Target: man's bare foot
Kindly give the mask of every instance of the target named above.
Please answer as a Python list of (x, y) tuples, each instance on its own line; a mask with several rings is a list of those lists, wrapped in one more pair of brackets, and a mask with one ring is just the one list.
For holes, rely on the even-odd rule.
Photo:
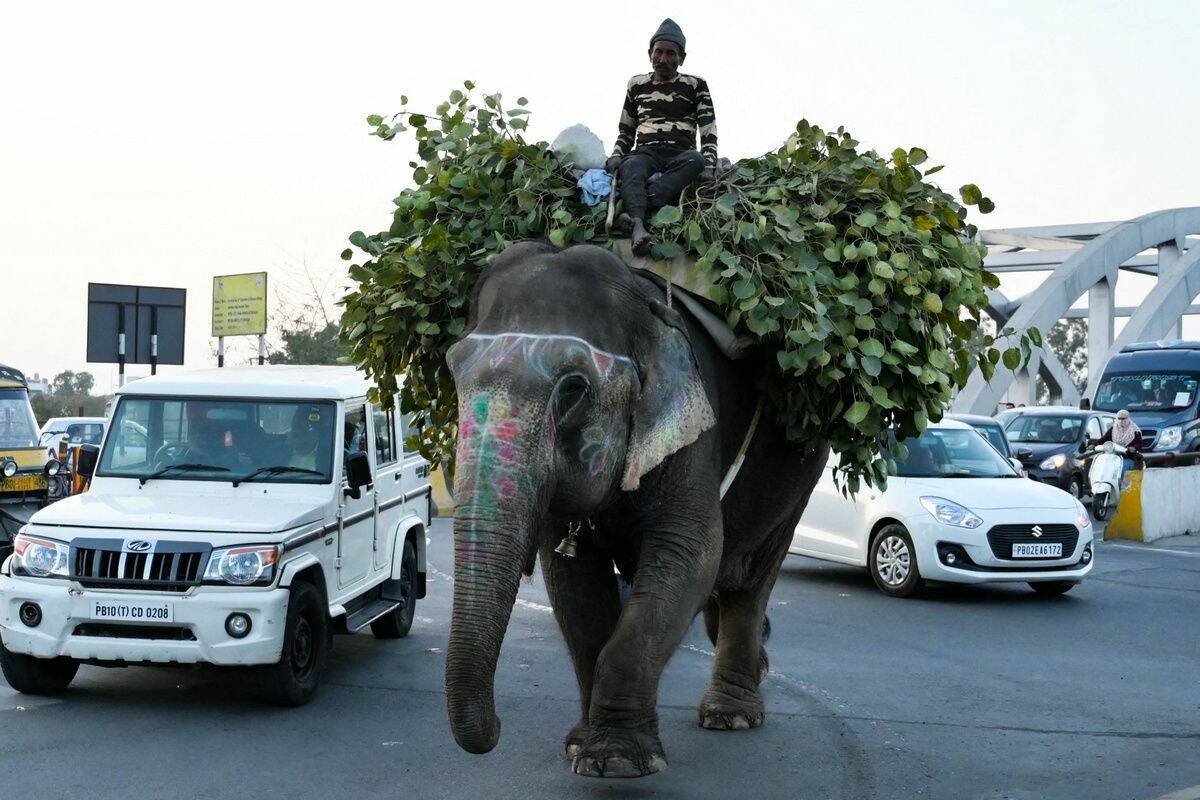
[(642, 256), (648, 255), (653, 243), (653, 239), (646, 229), (644, 222), (640, 219), (635, 218), (633, 221), (633, 228), (631, 236), (632, 245), (632, 249), (635, 254)]

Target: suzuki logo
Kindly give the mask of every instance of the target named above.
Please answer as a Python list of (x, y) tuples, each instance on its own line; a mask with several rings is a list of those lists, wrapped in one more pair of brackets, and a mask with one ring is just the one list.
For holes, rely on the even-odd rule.
[(133, 552), (137, 553), (149, 551), (152, 547), (151, 542), (144, 540), (134, 540), (127, 543), (125, 549), (129, 552)]
[(1038, 524), (1032, 527), (1031, 533), (1033, 537), (1037, 538), (1041, 537), (1043, 533), (1043, 529)]

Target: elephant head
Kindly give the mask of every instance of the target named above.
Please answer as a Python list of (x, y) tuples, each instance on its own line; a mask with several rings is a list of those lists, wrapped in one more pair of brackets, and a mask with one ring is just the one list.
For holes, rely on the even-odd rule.
[(446, 678), (450, 724), (458, 744), (474, 754), (490, 751), (499, 740), (500, 722), (494, 708), (493, 676), (522, 572), (530, 574), (549, 520), (593, 515), (622, 492), (636, 490), (643, 476), (715, 423), (682, 321), (649, 293), (614, 255), (598, 247), (582, 246), (561, 250), (535, 242), (509, 246), (482, 275), (473, 294), (467, 332), (447, 353), (459, 398), (459, 439), (455, 483), (455, 586)]

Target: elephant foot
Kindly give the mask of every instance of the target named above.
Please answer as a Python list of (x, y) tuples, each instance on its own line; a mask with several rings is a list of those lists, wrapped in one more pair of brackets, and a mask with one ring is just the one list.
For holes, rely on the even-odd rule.
[(710, 730), (744, 730), (759, 727), (764, 723), (765, 711), (762, 697), (756, 691), (752, 697), (736, 698), (717, 690), (710, 690), (698, 709), (699, 723), (701, 727)]
[(573, 759), (580, 754), (584, 745), (594, 730), (589, 724), (581, 721), (574, 726), (567, 735), (564, 741), (565, 753), (568, 759)]
[[(585, 742), (580, 745), (572, 760), (572, 773), (583, 776), (606, 778), (629, 778), (640, 777), (664, 771), (668, 766), (664, 751), (657, 735), (636, 730), (596, 728), (592, 730)], [(568, 736), (568, 753), (572, 747)]]

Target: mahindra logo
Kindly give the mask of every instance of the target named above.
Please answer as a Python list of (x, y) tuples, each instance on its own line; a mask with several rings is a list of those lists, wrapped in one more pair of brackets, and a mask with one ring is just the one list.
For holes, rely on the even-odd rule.
[(1037, 538), (1041, 537), (1043, 533), (1043, 529), (1038, 524), (1032, 527), (1031, 533), (1033, 537)]
[(150, 551), (152, 547), (151, 542), (144, 540), (134, 540), (126, 543), (125, 549), (129, 552), (135, 552), (137, 553)]

